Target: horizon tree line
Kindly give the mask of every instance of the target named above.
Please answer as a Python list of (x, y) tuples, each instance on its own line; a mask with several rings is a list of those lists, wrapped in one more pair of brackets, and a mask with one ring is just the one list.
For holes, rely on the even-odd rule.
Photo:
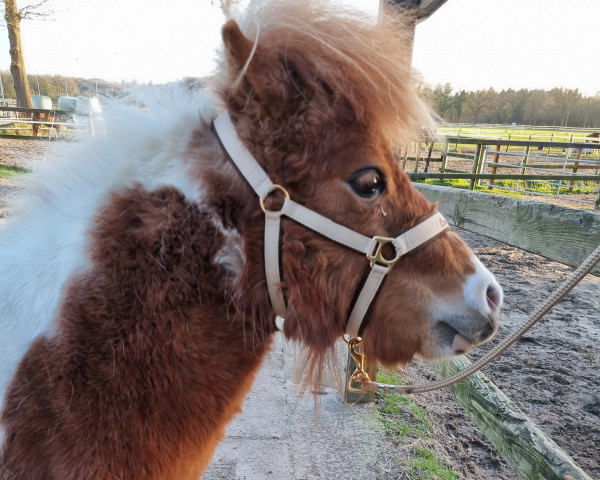
[[(594, 96), (584, 96), (578, 89), (554, 88), (550, 90), (536, 89), (505, 89), (498, 92), (492, 88), (473, 91), (454, 91), (450, 83), (431, 88), (425, 85), (418, 85), (419, 93), (441, 120), (448, 123), (462, 123), (515, 124), (522, 125), (590, 128), (600, 128), (600, 92)], [(39, 94), (49, 96), (55, 103), (60, 95), (113, 97), (122, 95), (128, 84), (124, 82), (119, 83), (96, 79), (75, 78), (58, 75), (46, 75), (28, 74), (31, 95)], [(0, 70), (0, 81), (2, 82), (5, 98), (12, 99), (16, 98), (13, 78), (9, 70)], [(132, 85), (138, 84), (133, 80)]]
[(512, 124), (542, 126), (600, 128), (600, 92), (593, 96), (585, 96), (577, 89), (569, 89), (562, 87), (557, 87), (550, 90), (536, 89), (504, 89), (499, 92), (492, 88), (473, 91), (455, 91), (449, 82), (432, 88), (422, 84), (418, 87), (421, 95), (443, 121), (450, 123), (469, 123)]

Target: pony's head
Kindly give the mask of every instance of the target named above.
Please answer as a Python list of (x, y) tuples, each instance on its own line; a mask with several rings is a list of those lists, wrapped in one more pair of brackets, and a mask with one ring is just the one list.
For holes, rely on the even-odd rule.
[[(363, 235), (394, 237), (429, 217), (436, 209), (413, 186), (401, 169), (393, 154), (400, 145), (420, 137), (422, 128), (432, 129), (432, 118), (412, 89), (408, 51), (411, 41), (405, 37), (402, 18), (386, 15), (376, 24), (319, 2), (279, 1), (267, 7), (254, 4), (247, 23), (230, 21), (224, 27), (225, 63), (220, 92), (240, 138), (274, 183), (284, 186), (295, 201)], [(399, 260), (387, 276), (368, 313), (360, 332), (366, 354), (387, 364), (408, 362), (416, 353), (431, 360), (466, 351), (490, 338), (496, 329), (502, 294), (500, 286), (459, 237), (447, 230)], [(283, 333), (308, 345), (317, 363), (345, 330), (349, 314), (370, 264), (364, 256), (340, 245), (285, 217), (282, 221), (281, 250), (282, 290), (288, 306)], [(249, 278), (266, 292), (262, 259), (262, 215), (255, 198), (245, 207), (252, 211), (244, 225), (247, 241)]]

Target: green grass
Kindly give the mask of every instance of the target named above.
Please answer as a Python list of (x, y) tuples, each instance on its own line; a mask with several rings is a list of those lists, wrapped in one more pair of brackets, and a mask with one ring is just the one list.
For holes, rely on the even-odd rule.
[[(477, 136), (488, 136), (492, 138), (502, 137), (503, 139), (507, 139), (522, 140), (532, 140), (565, 142), (574, 141), (583, 141), (591, 131), (590, 129), (586, 130), (571, 130), (549, 129), (524, 129), (517, 127), (491, 127), (487, 128), (482, 126), (469, 128), (461, 127), (460, 132), (462, 136), (470, 135)], [(449, 126), (441, 126), (440, 130), (444, 135), (453, 136), (458, 132), (457, 128)]]
[(0, 163), (0, 179), (4, 179), (12, 177), (16, 175), (28, 173), (28, 170), (24, 168), (15, 166), (11, 166), (1, 165)]
[(459, 480), (460, 478), (458, 474), (449, 468), (442, 462), (436, 458), (434, 453), (425, 447), (415, 446), (415, 458), (408, 462), (408, 474), (411, 479), (434, 480)]
[[(556, 195), (556, 186), (546, 184), (537, 182), (516, 180), (496, 180), (495, 185), (502, 187), (524, 190), (533, 193), (539, 193), (547, 195)], [(468, 189), (469, 185), (469, 180), (459, 179), (421, 179), (416, 182), (440, 186), (444, 186), (462, 189)], [(497, 194), (510, 197), (521, 198), (527, 196), (523, 192), (507, 190), (500, 188), (490, 188), (486, 185), (475, 185), (474, 191), (479, 191)], [(589, 192), (577, 187), (597, 187), (591, 182), (579, 182), (574, 185), (570, 192), (568, 183), (564, 181), (565, 185), (560, 188), (560, 196), (571, 195), (575, 195)]]
[[(383, 393), (378, 396), (377, 412), (385, 431), (395, 445), (412, 447), (409, 458), (399, 457), (394, 460), (403, 467), (411, 480), (459, 480), (458, 474), (446, 466), (442, 460), (436, 457), (435, 453), (424, 444), (431, 435), (432, 428), (427, 417), (427, 412), (414, 403), (410, 396), (395, 394), (387, 394)], [(405, 384), (405, 380), (396, 372), (379, 368), (376, 379), (378, 383)]]

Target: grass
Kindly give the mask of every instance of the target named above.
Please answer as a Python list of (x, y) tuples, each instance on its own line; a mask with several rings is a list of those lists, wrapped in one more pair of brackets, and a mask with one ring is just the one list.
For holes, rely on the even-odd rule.
[(416, 458), (408, 462), (408, 469), (407, 473), (411, 479), (436, 480), (458, 480), (460, 479), (459, 475), (437, 459), (432, 451), (424, 447), (416, 446), (415, 449), (415, 456)]
[[(411, 397), (405, 395), (381, 393), (378, 397), (377, 412), (382, 423), (384, 430), (395, 445), (407, 447), (410, 452), (409, 459), (399, 455), (395, 460), (400, 466), (404, 468), (408, 477), (412, 480), (459, 480), (459, 475), (450, 468), (440, 459), (436, 456), (435, 452), (426, 446), (426, 440), (432, 435), (432, 427), (427, 418), (427, 412), (414, 403)], [(381, 383), (401, 384), (406, 383), (399, 373), (379, 368), (376, 380)]]
[[(520, 198), (526, 196), (525, 190), (528, 192), (549, 195), (556, 195), (556, 186), (549, 185), (544, 183), (530, 181), (512, 180), (496, 180), (495, 185), (502, 187), (522, 190), (520, 191), (513, 191), (502, 188), (490, 188), (486, 185), (475, 185), (474, 190), (483, 192), (499, 194), (505, 196)], [(434, 185), (451, 187), (461, 189), (468, 189), (469, 185), (469, 180), (459, 179), (423, 179), (416, 182)], [(561, 187), (560, 196), (571, 195), (576, 195), (590, 192), (580, 189), (576, 183), (571, 192), (568, 185), (565, 181), (565, 185)], [(590, 182), (577, 182), (581, 183), (580, 187), (596, 187)]]
[[(555, 141), (569, 142), (570, 141), (584, 141), (585, 138), (592, 130), (580, 130), (542, 129), (514, 127), (504, 126), (506, 127), (495, 127), (491, 126), (487, 128), (483, 126), (475, 126), (473, 127), (461, 127), (460, 130), (463, 136), (468, 134), (486, 136), (493, 138), (501, 137), (507, 139), (522, 140), (528, 140)], [(440, 129), (443, 134), (451, 136), (455, 135), (458, 131), (457, 127), (451, 126), (442, 126)]]
[(0, 179), (4, 179), (12, 177), (16, 175), (28, 173), (28, 170), (24, 168), (16, 166), (12, 166), (2, 165), (0, 163)]

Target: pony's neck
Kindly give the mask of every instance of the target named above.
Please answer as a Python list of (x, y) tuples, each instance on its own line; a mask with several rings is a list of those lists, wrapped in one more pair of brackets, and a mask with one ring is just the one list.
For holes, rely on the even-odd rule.
[(219, 220), (227, 236), (229, 244), (223, 248), (223, 254), (219, 262), (230, 266), (229, 270), (223, 272), (226, 298), (231, 298), (236, 317), (246, 326), (251, 325), (253, 330), (270, 334), (276, 330), (274, 313), (270, 304), (264, 272), (263, 247), (264, 215), (260, 209), (258, 199), (229, 158), (209, 125), (205, 125), (194, 133), (189, 148), (190, 157), (194, 163), (191, 168), (192, 174), (199, 179), (204, 189), (203, 202), (205, 207), (212, 211)]

